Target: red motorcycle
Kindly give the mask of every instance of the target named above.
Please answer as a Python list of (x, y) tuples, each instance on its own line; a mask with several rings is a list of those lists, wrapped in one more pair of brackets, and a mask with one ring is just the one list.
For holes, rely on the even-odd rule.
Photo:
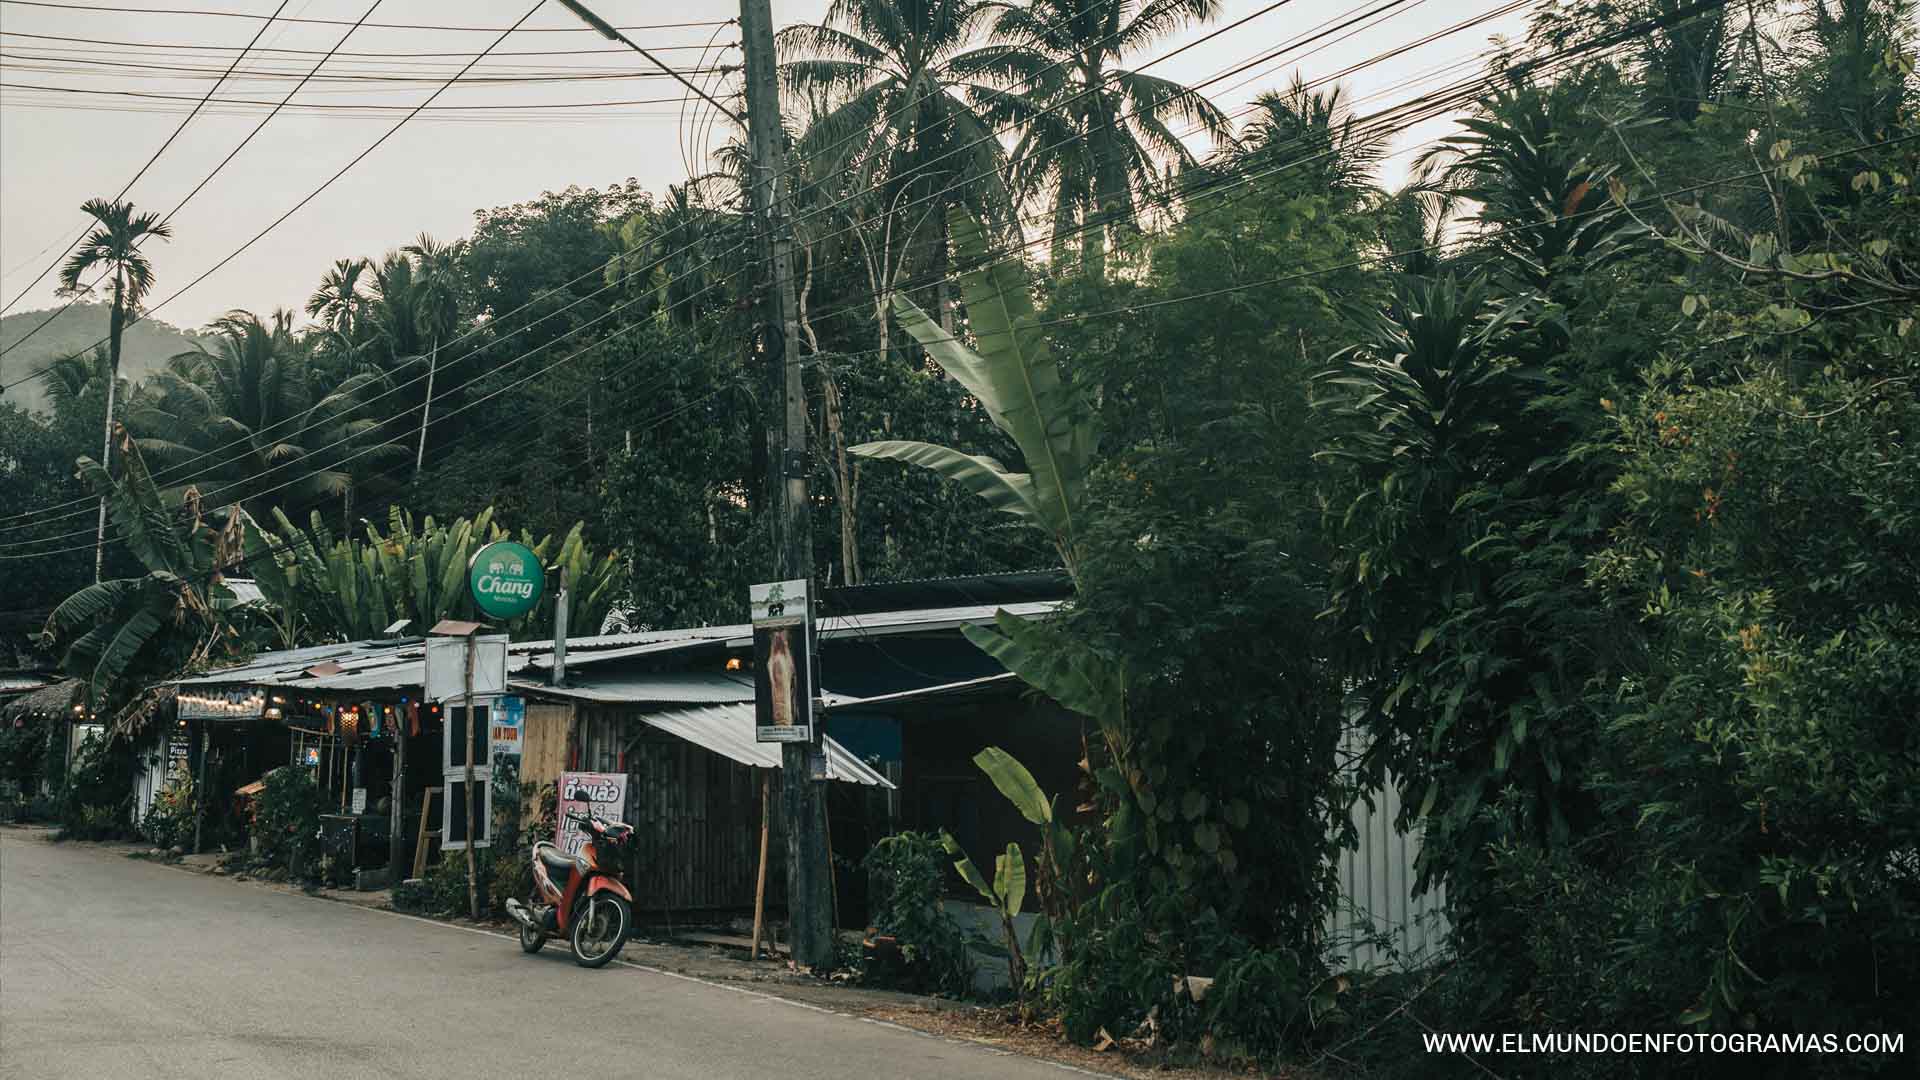
[(591, 969), (606, 965), (619, 953), (631, 928), (632, 896), (622, 879), (625, 854), (634, 834), (631, 826), (569, 811), (566, 819), (579, 824), (589, 836), (578, 855), (570, 855), (557, 845), (542, 841), (532, 847), (534, 891), (527, 904), (510, 898), (505, 907), (519, 925), (519, 941), (525, 953), (537, 953), (550, 937), (567, 936), (576, 962)]

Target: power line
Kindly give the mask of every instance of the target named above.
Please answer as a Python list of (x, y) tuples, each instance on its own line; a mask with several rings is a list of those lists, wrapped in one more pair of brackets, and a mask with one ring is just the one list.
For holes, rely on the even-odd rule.
[[(248, 51), (265, 33), (274, 20), (284, 9), (289, 0), (283, 0), (273, 15), (263, 22), (250, 41), (238, 54), (182, 121), (112, 200), (115, 204), (120, 201), (174, 142), (246, 56)], [(44, 269), (10, 301), (0, 308), (1, 315), (14, 306), (35, 286), (57, 267), (91, 230), (89, 225)], [(38, 326), (26, 336), (38, 331)]]
[[(703, 267), (695, 267), (695, 271), (698, 271), (707, 265), (710, 265), (710, 261), (714, 261), (714, 259), (708, 259), (707, 263), (703, 263)], [(822, 317), (831, 317), (832, 313), (828, 313), (828, 315), (822, 315)], [(1254, 179), (1254, 177), (1248, 177), (1248, 182), (1250, 179)], [(1241, 66), (1240, 69), (1244, 69), (1244, 65)], [(1457, 27), (1454, 28), (1457, 29)], [(1244, 181), (1241, 182), (1244, 183)], [(575, 280), (578, 281), (578, 279)], [(705, 292), (705, 290), (702, 291)], [(834, 312), (837, 313), (837, 311)]]
[[(277, 106), (183, 198), (161, 218), (161, 224), (165, 225), (218, 174), (280, 111)], [(24, 344), (71, 307), (83, 292), (77, 292), (45, 319), (11, 344), (0, 350), (0, 358)], [(280, 103), (280, 107), (286, 104), (307, 84), (304, 79), (290, 90)], [(383, 0), (374, 0), (361, 16), (362, 23), (379, 8)], [(357, 22), (336, 41), (336, 47), (343, 45), (360, 26)], [(330, 57), (324, 56), (312, 66), (309, 77), (318, 72)], [(140, 321), (145, 317), (143, 313), (135, 312), (131, 321), (123, 324), (123, 329)], [(106, 277), (104, 271), (84, 292), (89, 292)], [(0, 392), (18, 384), (21, 380), (0, 386)], [(34, 377), (45, 372), (50, 364), (29, 375)], [(145, 240), (144, 236), (140, 241), (136, 241), (136, 247)], [(95, 347), (109, 339), (102, 339)], [(210, 88), (209, 96), (214, 92)], [(263, 24), (262, 33), (266, 30)]]
[[(49, 0), (0, 0), (0, 4), (102, 13), (150, 15), (182, 15), (260, 20), (267, 17), (246, 13), (213, 10), (140, 7), (124, 7), (53, 2)], [(524, 18), (510, 27), (390, 23), (366, 23), (368, 27), (382, 29), (425, 30), (441, 32), (565, 33), (584, 32), (584, 28), (566, 27), (523, 27)], [(628, 26), (619, 29), (637, 31), (688, 28), (703, 28), (724, 24), (718, 21), (689, 21)], [(287, 18), (283, 22), (317, 25), (349, 25), (347, 20), (316, 18)]]
[[(684, 95), (680, 97), (535, 104), (490, 104), (419, 106), (373, 103), (277, 103), (260, 99), (222, 98), (221, 105), (282, 106), (295, 109), (320, 110), (349, 110), (363, 112), (392, 112), (403, 111), (414, 114), (424, 111), (456, 112), (491, 111), (516, 111), (546, 109), (590, 109), (674, 103), (684, 100)], [(0, 82), (0, 90), (25, 90), (96, 96), (108, 96), (171, 101), (192, 100), (192, 96), (138, 91), (94, 89)]]
[[(190, 43), (141, 42), (62, 35), (37, 34), (0, 29), (0, 37), (14, 37), (136, 49), (231, 52), (239, 47)], [(424, 59), (442, 57), (464, 58), (471, 53), (460, 51), (342, 51), (337, 56), (352, 58)], [(496, 57), (523, 56), (549, 56), (624, 55), (628, 50), (617, 48), (555, 50), (496, 50), (490, 55)], [(252, 51), (261, 54), (318, 55), (324, 50), (261, 46)], [(651, 49), (656, 52), (705, 50), (712, 46), (692, 45), (652, 45)], [(720, 28), (730, 25), (734, 19), (710, 24)], [(737, 48), (737, 43), (727, 41), (721, 48)]]
[[(822, 316), (822, 318), (831, 317), (832, 314), (837, 314), (840, 312), (835, 312), (833, 313), (829, 313), (825, 315)], [(707, 265), (707, 264), (703, 264), (701, 268), (696, 268), (696, 270), (704, 268), (705, 265)], [(1314, 40), (1313, 38), (1309, 38), (1305, 40), (1309, 40), (1308, 41)], [(709, 260), (709, 264), (712, 261), (714, 260)], [(722, 256), (719, 257), (724, 257), (725, 252)], [(1351, 25), (1349, 24), (1342, 24), (1345, 25)], [(4, 530), (0, 530), (1, 531), (6, 531)], [(1324, 23), (1323, 26), (1325, 25)], [(1234, 69), (1237, 70), (1239, 69)], [(206, 455), (201, 455), (204, 456)], [(1271, 55), (1270, 53), (1269, 55)], [(1058, 235), (1057, 233), (1056, 235)], [(577, 278), (576, 280), (578, 280)], [(417, 381), (416, 379), (415, 381)], [(383, 394), (382, 396), (384, 396)], [(1243, 66), (1244, 68), (1244, 65)]]
[[(137, 314), (127, 325), (135, 324), (200, 283), (239, 256), (326, 190), (348, 171), (386, 142), (410, 120), (424, 110), (490, 51), (484, 50), (369, 145), (302, 199), (231, 253), (184, 286), (170, 294), (167, 298)], [(519, 20), (523, 22), (538, 10), (544, 0), (537, 0)], [(493, 44), (504, 40), (515, 29), (511, 27), (499, 34)], [(25, 378), (5, 384), (1, 389), (10, 388), (22, 382)], [(18, 341), (6, 350), (0, 350), (0, 355), (22, 343)], [(26, 377), (36, 377), (40, 371)]]

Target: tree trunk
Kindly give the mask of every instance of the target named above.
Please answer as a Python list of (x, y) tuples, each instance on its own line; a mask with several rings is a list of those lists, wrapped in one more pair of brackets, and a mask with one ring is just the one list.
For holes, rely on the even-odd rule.
[[(124, 270), (116, 267), (113, 300), (110, 314), (109, 365), (107, 374), (101, 467), (111, 473), (111, 455), (117, 380), (124, 324)], [(96, 540), (95, 583), (101, 582), (103, 576), (104, 538), (107, 514), (107, 501), (104, 493), (99, 500)]]
[(842, 417), (842, 404), (834, 373), (824, 370), (823, 377), (825, 423), (834, 458), (836, 498), (840, 511), (840, 535), (843, 585), (857, 585), (860, 576), (858, 552), (857, 518), (854, 493)]

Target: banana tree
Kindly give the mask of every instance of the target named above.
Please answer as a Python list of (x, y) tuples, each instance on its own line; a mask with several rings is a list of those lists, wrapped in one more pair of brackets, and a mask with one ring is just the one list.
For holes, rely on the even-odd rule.
[(1003, 511), (1047, 532), (1071, 574), (1077, 567), (1077, 527), (1084, 510), (1086, 481), (1098, 432), (1096, 416), (1081, 389), (1063, 376), (1037, 317), (1025, 270), (1014, 261), (990, 262), (985, 237), (978, 223), (956, 213), (949, 224), (961, 261), (974, 267), (960, 277), (968, 327), (977, 347), (948, 332), (907, 297), (894, 296), (896, 321), (951, 375), (967, 389), (1020, 450), (1029, 471), (1013, 472), (994, 459), (930, 443), (908, 440), (873, 441), (850, 449), (858, 456), (902, 461), (935, 471)]
[(88, 699), (96, 713), (129, 703), (144, 685), (202, 664), (221, 651), (245, 645), (228, 615), (235, 610), (234, 596), (222, 583), (222, 571), (241, 563), (252, 521), (236, 504), (207, 512), (192, 488), (171, 500), (157, 487), (138, 449), (121, 424), (112, 429), (119, 448), (119, 477), (88, 457), (78, 459), (79, 474), (101, 495), (119, 537), (145, 571), (134, 577), (102, 580), (76, 591), (54, 609), (45, 626), (42, 639), (61, 659), (62, 669), (85, 680)]
[[(272, 552), (257, 575), (263, 590), (285, 613), (299, 613), (293, 634), (303, 640), (370, 638), (403, 618), (423, 629), (447, 618), (473, 619), (478, 615), (465, 581), (470, 560), (484, 544), (508, 538), (508, 532), (493, 523), (493, 508), (443, 526), (429, 516), (417, 524), (413, 516), (394, 506), (384, 534), (369, 522), (365, 538), (335, 538), (316, 511), (305, 531), (274, 510), (277, 533), (268, 537)], [(542, 564), (564, 567), (568, 573), (570, 626), (589, 634), (603, 622), (625, 583), (617, 551), (596, 556), (583, 541), (583, 524), (578, 522), (564, 538), (520, 536)], [(515, 637), (538, 637), (551, 632), (552, 608), (545, 606), (506, 626)]]
[(949, 854), (955, 857), (954, 868), (986, 901), (1001, 919), (1009, 968), (1009, 978), (1017, 993), (1024, 997), (1026, 980), (1026, 963), (1016, 934), (1015, 920), (1022, 912), (1026, 890), (1026, 864), (1018, 843), (1009, 842), (1004, 854), (996, 856), (994, 878), (989, 881), (948, 832), (941, 832), (941, 843)]

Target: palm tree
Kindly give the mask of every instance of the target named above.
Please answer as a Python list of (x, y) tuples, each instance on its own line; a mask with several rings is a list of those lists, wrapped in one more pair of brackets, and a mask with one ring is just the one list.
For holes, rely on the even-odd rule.
[(1199, 93), (1173, 81), (1122, 67), (1124, 58), (1181, 27), (1215, 17), (1219, 0), (1034, 0), (1028, 7), (999, 3), (991, 37), (1002, 46), (986, 60), (1008, 90), (980, 95), (977, 102), (989, 120), (1019, 124), (1023, 132), (1013, 151), (1015, 196), (1022, 202), (1051, 192), (1055, 264), (1064, 264), (1070, 250), (1065, 239), (1079, 226), (1083, 261), (1089, 273), (1103, 274), (1105, 245), (1131, 227), (1140, 202), (1166, 197), (1163, 170), (1194, 168), (1199, 163), (1170, 123), (1197, 124), (1216, 144), (1232, 141), (1227, 117)]
[[(110, 469), (115, 394), (124, 328), (128, 314), (137, 309), (154, 282), (153, 268), (138, 246), (150, 237), (170, 238), (170, 227), (154, 213), (135, 213), (131, 202), (90, 198), (80, 208), (98, 223), (63, 265), (58, 279), (62, 293), (77, 294), (92, 287), (81, 285), (81, 277), (100, 267), (114, 278), (108, 342), (109, 356), (103, 443), (102, 467)], [(100, 580), (103, 559), (108, 500), (101, 496), (96, 539), (95, 580)]]
[(334, 444), (378, 425), (355, 417), (362, 393), (379, 379), (370, 373), (353, 376), (327, 394), (308, 377), (291, 328), (292, 312), (276, 312), (270, 326), (252, 313), (236, 310), (212, 324), (214, 350), (179, 353), (149, 377), (127, 419), (128, 426), (145, 436), (134, 441), (142, 453), (161, 461), (213, 460), (195, 472), (228, 478), (227, 483), (208, 492), (223, 504), (288, 491), (279, 501), (343, 497), (355, 479), (346, 459), (355, 452)]
[(50, 406), (58, 413), (69, 412), (84, 398), (95, 393), (104, 393), (111, 368), (111, 360), (106, 345), (97, 345), (89, 352), (83, 351), (56, 358), (42, 372), (40, 377)]
[(416, 457), (415, 477), (416, 481), (422, 468), (436, 372), (438, 347), (443, 337), (450, 336), (457, 327), (460, 314), (459, 308), (458, 245), (441, 245), (424, 232), (402, 251), (415, 262), (415, 317), (418, 329), (427, 336), (429, 343), (428, 371)]
[[(1204, 173), (1201, 186), (1227, 175), (1271, 177), (1270, 183), (1291, 191), (1333, 196), (1339, 209), (1349, 209), (1379, 194), (1371, 178), (1381, 156), (1379, 136), (1360, 129), (1340, 86), (1321, 92), (1310, 91), (1297, 74), (1286, 90), (1262, 92), (1253, 102), (1254, 116), (1241, 129), (1238, 142), (1227, 146), (1215, 158), (1226, 167)], [(1198, 187), (1188, 186), (1189, 195)]]
[(362, 320), (369, 303), (369, 297), (360, 290), (360, 279), (371, 267), (366, 258), (336, 260), (332, 269), (325, 275), (319, 288), (309, 299), (305, 309), (307, 314), (318, 319), (333, 332), (350, 339)]
[[(890, 296), (913, 252), (937, 271), (943, 269), (948, 246), (945, 225), (949, 208), (964, 205), (973, 216), (1003, 226), (1010, 220), (1002, 147), (975, 104), (994, 93), (995, 51), (975, 48), (975, 30), (993, 6), (974, 0), (834, 0), (822, 24), (790, 26), (779, 35), (784, 84), (811, 105), (813, 118), (794, 149), (810, 181), (793, 194), (798, 205), (820, 197), (852, 212), (876, 297), (876, 316), (884, 336)], [(813, 223), (803, 209), (801, 234)]]

